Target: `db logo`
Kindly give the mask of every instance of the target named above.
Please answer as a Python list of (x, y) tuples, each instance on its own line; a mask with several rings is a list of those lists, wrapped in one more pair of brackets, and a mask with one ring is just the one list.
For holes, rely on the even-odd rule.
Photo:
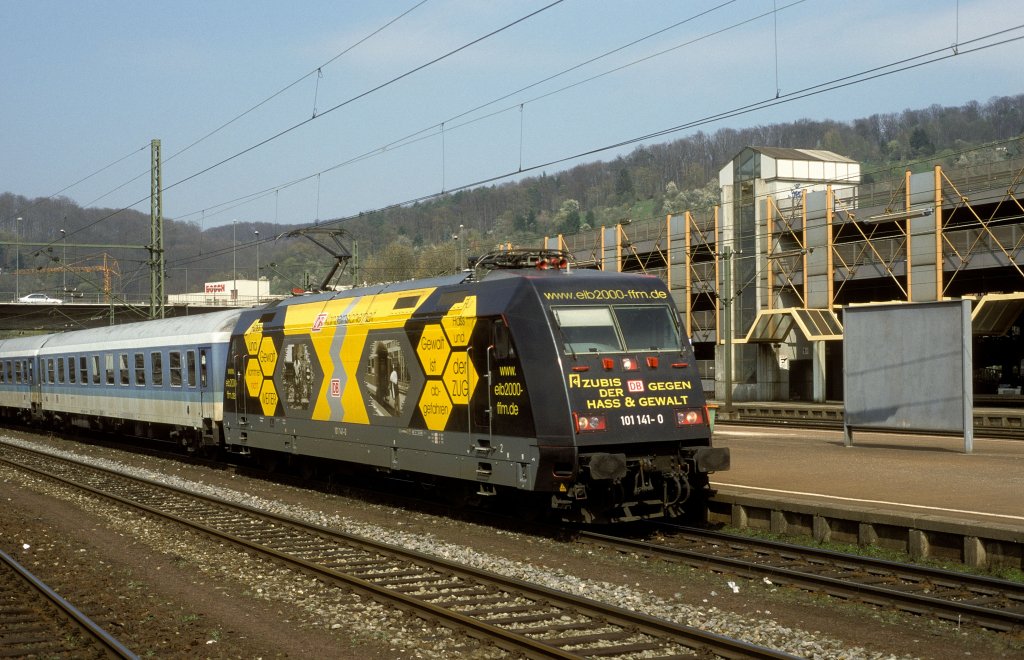
[(627, 380), (627, 385), (629, 393), (639, 393), (645, 391), (644, 382), (641, 380)]
[(327, 317), (327, 313), (321, 313), (317, 315), (314, 321), (311, 331), (316, 332), (320, 331), (323, 327)]
[(341, 390), (340, 379), (332, 379), (330, 382), (330, 396), (337, 398), (341, 396)]

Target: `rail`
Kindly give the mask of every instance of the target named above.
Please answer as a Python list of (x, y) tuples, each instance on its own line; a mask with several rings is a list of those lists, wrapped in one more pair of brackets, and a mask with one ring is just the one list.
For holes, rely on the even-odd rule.
[(795, 656), (727, 637), (438, 558), (195, 493), (40, 452), (0, 443), (0, 460), (17, 469), (28, 471), (231, 543), (301, 571), (368, 593), (376, 598), (528, 657), (574, 658), (597, 654), (604, 657), (641, 653), (664, 656), (711, 654), (728, 658), (790, 658)]

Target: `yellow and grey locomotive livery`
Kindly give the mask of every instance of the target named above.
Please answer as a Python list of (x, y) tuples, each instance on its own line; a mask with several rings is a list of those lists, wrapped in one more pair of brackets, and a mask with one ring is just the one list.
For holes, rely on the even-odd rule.
[(315, 469), (324, 458), (366, 466), (420, 480), (462, 484), (481, 497), (529, 492), (566, 519), (611, 522), (702, 511), (708, 492), (708, 472), (729, 468), (728, 449), (711, 448), (711, 429), (690, 343), (679, 331), (676, 313), (664, 284), (658, 278), (571, 268), (565, 254), (551, 251), (505, 251), (483, 257), (473, 271), (440, 278), (297, 297), (275, 305), (243, 312), (230, 342), (225, 368), (223, 429), (225, 447), (237, 452), (290, 458)]

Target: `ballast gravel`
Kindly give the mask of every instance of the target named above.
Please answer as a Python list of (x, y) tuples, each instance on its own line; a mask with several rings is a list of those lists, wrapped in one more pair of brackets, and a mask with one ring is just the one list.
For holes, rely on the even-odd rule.
[[(807, 658), (880, 659), (914, 657), (874, 652), (847, 643), (818, 631), (802, 630), (782, 624), (768, 616), (755, 619), (734, 614), (712, 605), (701, 607), (663, 598), (641, 587), (585, 579), (557, 570), (514, 561), (442, 540), (431, 533), (414, 533), (359, 521), (349, 517), (277, 502), (245, 491), (219, 487), (115, 461), (64, 451), (5, 436), (4, 442), (44, 451), (153, 481), (409, 549), (621, 607)], [(44, 481), (21, 476), (19, 482), (33, 481), (32, 487), (67, 501), (107, 520), (110, 526), (203, 572), (209, 581), (221, 580), (242, 586), (243, 596), (277, 603), (284, 615), (283, 624), (332, 630), (358, 630), (369, 639), (382, 640), (408, 657), (453, 658), (502, 658), (508, 654), (451, 631), (381, 605), (367, 597), (296, 574), (174, 526), (159, 523)], [(494, 535), (507, 536), (510, 548), (524, 542), (520, 534), (491, 529)], [(403, 513), (395, 510), (396, 522)]]

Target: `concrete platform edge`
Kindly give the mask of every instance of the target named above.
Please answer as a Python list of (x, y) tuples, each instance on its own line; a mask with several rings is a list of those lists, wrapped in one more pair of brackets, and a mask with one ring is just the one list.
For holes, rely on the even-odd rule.
[(727, 524), (739, 528), (760, 529), (783, 535), (805, 535), (821, 542), (836, 542), (878, 547), (905, 552), (916, 558), (955, 561), (969, 566), (989, 568), (1006, 567), (1024, 570), (1024, 527), (996, 522), (980, 524), (974, 520), (963, 520), (950, 516), (904, 513), (844, 505), (838, 506), (814, 502), (800, 502), (768, 496), (733, 493), (721, 488), (709, 506), (709, 522)]

